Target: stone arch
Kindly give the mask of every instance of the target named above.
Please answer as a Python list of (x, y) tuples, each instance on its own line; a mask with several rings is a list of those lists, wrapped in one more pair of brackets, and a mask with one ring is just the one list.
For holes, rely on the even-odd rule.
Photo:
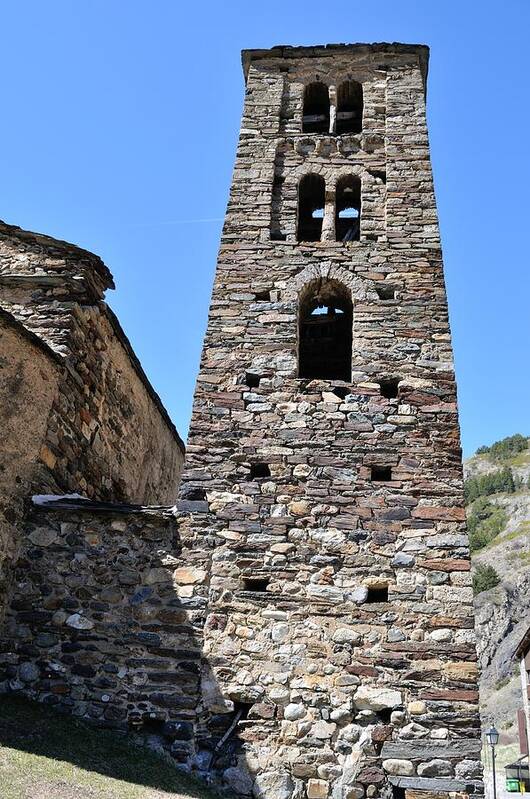
[(336, 91), (336, 132), (338, 135), (345, 134), (357, 134), (362, 132), (363, 106), (363, 87), (361, 82), (350, 79), (346, 79), (338, 83)]
[(305, 133), (329, 133), (330, 121), (330, 106), (329, 89), (327, 84), (321, 81), (315, 80), (306, 84), (303, 91), (302, 130)]
[(361, 215), (362, 181), (360, 176), (352, 173), (344, 174), (337, 178), (334, 191), (335, 205), (335, 240), (345, 242), (358, 241), (360, 237)]
[(321, 241), (322, 229), (326, 199), (326, 185), (324, 176), (314, 172), (307, 172), (300, 180), (298, 186), (297, 231), (297, 241)]
[(353, 273), (342, 267), (321, 261), (314, 264), (309, 265), (289, 281), (282, 291), (281, 300), (287, 303), (297, 303), (305, 285), (316, 280), (333, 280), (343, 284), (348, 288), (351, 293), (353, 305), (357, 302), (377, 301), (378, 297), (374, 287), (369, 283)]
[(298, 305), (298, 377), (309, 379), (351, 381), (352, 373), (353, 319), (353, 304), (350, 290), (345, 284), (332, 278), (317, 278), (305, 284), (299, 296)]

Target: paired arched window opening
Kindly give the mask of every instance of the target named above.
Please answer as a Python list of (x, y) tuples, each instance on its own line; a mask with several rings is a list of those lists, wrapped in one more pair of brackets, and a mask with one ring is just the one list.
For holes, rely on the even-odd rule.
[(302, 131), (309, 133), (329, 133), (330, 123), (330, 104), (328, 88), (325, 84), (319, 82), (315, 82), (305, 86), (304, 97), (303, 110)]
[(355, 133), (360, 133), (362, 129), (363, 103), (363, 92), (362, 85), (355, 81), (346, 81), (339, 85), (337, 92), (336, 134)]
[(299, 367), (298, 374), (300, 378), (351, 381), (352, 337), (353, 314), (351, 293), (345, 286), (337, 281), (320, 279), (311, 282), (305, 289), (300, 298), (299, 317)]
[(361, 194), (361, 182), (359, 178), (355, 176), (347, 176), (339, 179), (336, 188), (335, 213), (335, 237), (337, 241), (358, 241), (360, 236)]
[[(321, 240), (325, 210), (325, 182), (322, 176), (310, 173), (301, 178), (298, 189), (298, 206), (297, 241), (313, 242)], [(335, 240), (346, 242), (358, 241), (360, 237), (361, 205), (361, 182), (359, 176), (350, 175), (341, 178), (337, 181), (335, 199)]]
[(324, 178), (319, 175), (311, 174), (307, 174), (301, 180), (299, 184), (298, 197), (298, 212), (297, 239), (300, 241), (320, 241), (321, 237), (324, 214), (325, 200), (325, 183)]
[(356, 134), (362, 132), (363, 104), (363, 85), (351, 79), (340, 84), (337, 89), (336, 100), (336, 114), (334, 124), (334, 131), (330, 131), (330, 101), (328, 85), (320, 82), (312, 82), (305, 87), (303, 104), (302, 131), (306, 133), (327, 133), (334, 132), (339, 135), (350, 133)]

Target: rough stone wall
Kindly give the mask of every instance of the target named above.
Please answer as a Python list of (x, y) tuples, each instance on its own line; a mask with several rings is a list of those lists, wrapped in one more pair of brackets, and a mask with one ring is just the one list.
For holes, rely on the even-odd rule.
[[(466, 536), (454, 371), (425, 116), (425, 47), (375, 46), (282, 49), (244, 53), (247, 84), (242, 126), (196, 393), (181, 492), (181, 532), (211, 557), (209, 599), (204, 648), (209, 671), (202, 680), (206, 715), (197, 738), (199, 749), (215, 752), (209, 767), (241, 795), (281, 799), (296, 797), (348, 799), (417, 791), (482, 793), (478, 696), (468, 541)], [(309, 283), (333, 279), (347, 288), (353, 299), (352, 382), (298, 379), (297, 372), (298, 299)], [(361, 241), (296, 243), (296, 182), (305, 171), (317, 171), (326, 178), (326, 220), (333, 217), (334, 182), (340, 174), (357, 174), (362, 180)], [(337, 136), (300, 133), (304, 84), (318, 79), (335, 86), (345, 76), (363, 83), (365, 112), (362, 134)], [(378, 382), (390, 375), (399, 378), (399, 397), (386, 399)], [(391, 467), (391, 479), (372, 483), (372, 466)], [(266, 463), (271, 476), (252, 479), (251, 466)], [(386, 185), (373, 175), (385, 170)]]
[(188, 761), (193, 753), (193, 731), (199, 704), (200, 643), (206, 603), (205, 572), (202, 553), (191, 550), (179, 539), (171, 512), (122, 508), (103, 509), (93, 502), (80, 509), (71, 499), (63, 510), (36, 508), (27, 521), (22, 547), (15, 571), (15, 589), (0, 643), (0, 691), (18, 691), (103, 726), (137, 730), (146, 734), (162, 734), (175, 759)]
[(56, 358), (35, 340), (30, 341), (10, 318), (0, 314), (0, 418), (1, 440), (0, 475), (0, 620), (2, 615), (11, 580), (13, 563), (16, 558), (19, 535), (17, 531), (24, 513), (24, 501), (36, 479), (35, 468), (46, 429), (47, 418), (57, 389), (60, 371)]
[(184, 454), (184, 446), (160, 401), (150, 385), (114, 315), (102, 300), (105, 288), (113, 286), (112, 277), (99, 258), (71, 245), (0, 223), (0, 306), (60, 356), (62, 375), (51, 409), (40, 409), (49, 416), (39, 455), (41, 470), (39, 480), (34, 489), (39, 492), (78, 492), (90, 497), (140, 503), (166, 504), (174, 501)]
[(166, 414), (162, 414), (137, 372), (129, 353), (117, 336), (106, 305), (100, 304), (75, 308), (70, 346), (75, 354), (54, 403), (50, 416), (42, 455), (59, 490), (75, 491), (90, 497), (147, 504), (167, 504), (175, 501), (180, 473), (184, 458), (183, 446)]

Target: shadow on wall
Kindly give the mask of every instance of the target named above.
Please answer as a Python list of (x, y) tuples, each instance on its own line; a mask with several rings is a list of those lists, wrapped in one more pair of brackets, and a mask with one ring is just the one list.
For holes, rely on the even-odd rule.
[(90, 795), (91, 799), (128, 799), (131, 795), (131, 785), (135, 786), (134, 799), (158, 799), (162, 790), (165, 796), (194, 797), (198, 799), (214, 799), (217, 795), (203, 784), (176, 770), (169, 760), (146, 748), (138, 746), (134, 736), (119, 736), (113, 731), (94, 730), (81, 721), (59, 715), (56, 710), (31, 702), (20, 696), (11, 695), (0, 698), (0, 751), (2, 782), (10, 797), (35, 796), (70, 798)]
[[(20, 694), (86, 720), (97, 727), (137, 733), (145, 742), (165, 749), (179, 766), (206, 779), (212, 770), (222, 771), (235, 761), (242, 763), (237, 728), (243, 712), (229, 701), (222, 699), (207, 665), (201, 665), (203, 630), (206, 614), (210, 551), (179, 537), (173, 511), (84, 501), (75, 497), (44, 501), (27, 520), (22, 550), (15, 569), (15, 588), (0, 644), (0, 692)], [(12, 745), (38, 753), (43, 745), (51, 756), (106, 774), (109, 770), (88, 750), (71, 747), (69, 739), (40, 738), (31, 733)], [(237, 789), (251, 786), (251, 779), (236, 769), (233, 774)], [(204, 715), (203, 688), (208, 694), (208, 727)], [(147, 784), (164, 789), (154, 780)], [(0, 736), (7, 743), (5, 727)]]

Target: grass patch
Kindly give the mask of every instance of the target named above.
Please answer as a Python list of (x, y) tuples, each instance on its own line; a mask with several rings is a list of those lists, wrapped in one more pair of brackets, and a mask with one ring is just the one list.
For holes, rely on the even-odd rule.
[(512, 541), (524, 536), (525, 537), (530, 534), (530, 521), (525, 520), (512, 532), (506, 535), (500, 534), (482, 549), (482, 550), (490, 549), (497, 545)]
[(499, 690), (506, 686), (507, 685), (513, 680), (517, 678), (517, 675), (510, 674), (512, 675), (507, 675), (503, 677), (496, 681), (495, 686), (495, 690)]
[(506, 512), (500, 507), (491, 503), (486, 497), (479, 497), (472, 506), (470, 511), (467, 515), (467, 523), (469, 538), (470, 550), (473, 552), (482, 549), (493, 541), (503, 530), (508, 520)]
[(527, 449), (510, 458), (508, 462), (510, 466), (516, 467), (525, 466), (530, 464), (530, 449)]
[(29, 702), (20, 696), (0, 696), (0, 780), (2, 799), (213, 799), (218, 795), (190, 777), (178, 771), (171, 762), (151, 751), (135, 744), (130, 736), (90, 727), (78, 720), (58, 714), (44, 706)]
[(527, 565), (530, 564), (530, 552), (513, 552), (508, 555), (508, 560), (514, 563), (517, 561), (523, 565)]

